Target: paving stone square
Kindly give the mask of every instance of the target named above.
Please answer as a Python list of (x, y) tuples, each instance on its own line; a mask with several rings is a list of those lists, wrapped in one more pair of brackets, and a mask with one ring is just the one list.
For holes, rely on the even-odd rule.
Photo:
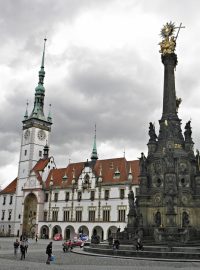
[(25, 260), (23, 261), (20, 260), (20, 255), (18, 252), (17, 259), (14, 255), (14, 251), (13, 244), (15, 238), (0, 238), (0, 270), (12, 270), (10, 269), (19, 270), (42, 270), (50, 269), (63, 270), (61, 269), (69, 270), (102, 270), (115, 270), (121, 269), (130, 270), (140, 270), (145, 269), (154, 270), (189, 269), (200, 269), (200, 262), (179, 262), (157, 261), (129, 258), (129, 259), (124, 258), (104, 257), (96, 255), (95, 256), (85, 255), (83, 251), (80, 251), (79, 247), (74, 249), (74, 251), (65, 253), (62, 250), (62, 241), (53, 241), (53, 253), (56, 259), (51, 265), (46, 265), (46, 260), (47, 256), (45, 253), (47, 244), (49, 243), (49, 240), (40, 240), (40, 238), (36, 244), (35, 240), (29, 239), (29, 245)]

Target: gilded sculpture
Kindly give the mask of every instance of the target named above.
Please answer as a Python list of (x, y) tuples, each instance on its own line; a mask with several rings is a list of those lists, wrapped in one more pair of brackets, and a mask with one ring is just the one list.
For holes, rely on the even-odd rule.
[[(184, 28), (181, 23), (179, 27), (176, 27), (174, 23), (172, 22), (168, 22), (170, 23), (166, 23), (161, 30), (161, 32), (160, 34), (163, 39), (159, 44), (160, 46), (160, 50), (159, 52), (163, 55), (167, 54), (171, 54), (174, 53), (176, 46), (176, 42), (179, 32), (181, 28)], [(175, 29), (178, 29), (176, 37), (174, 35)]]

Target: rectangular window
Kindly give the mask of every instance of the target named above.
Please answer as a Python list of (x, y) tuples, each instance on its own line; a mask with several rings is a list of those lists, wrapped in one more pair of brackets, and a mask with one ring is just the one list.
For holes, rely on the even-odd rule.
[(12, 210), (8, 210), (8, 220), (11, 220)]
[(90, 222), (94, 222), (95, 220), (95, 210), (89, 210), (89, 220)]
[(27, 150), (24, 151), (24, 156), (28, 155), (27, 154)]
[(3, 199), (3, 205), (7, 204), (6, 203), (6, 196), (4, 196)]
[(4, 220), (5, 216), (5, 209), (4, 211), (3, 209), (2, 214), (1, 220)]
[(40, 149), (39, 153), (39, 157), (42, 157), (42, 151)]
[(49, 202), (48, 201), (49, 194), (47, 193), (45, 193), (45, 202)]
[(10, 203), (9, 204), (11, 205), (13, 201), (13, 196), (11, 194), (10, 199)]
[(109, 198), (109, 190), (105, 190), (105, 200), (108, 200)]
[(124, 189), (120, 189), (120, 199), (124, 199), (125, 195), (125, 190)]
[(124, 209), (119, 209), (118, 212), (118, 221), (121, 222), (125, 222), (126, 216), (126, 210)]
[(80, 202), (82, 198), (82, 194), (80, 190), (77, 195), (77, 200)]
[(53, 210), (52, 213), (52, 221), (58, 221), (58, 211), (57, 210)]
[(95, 191), (93, 189), (90, 194), (90, 200), (93, 201), (94, 201), (95, 197)]
[(70, 221), (70, 211), (68, 210), (64, 210), (63, 215), (63, 221)]
[(103, 212), (103, 221), (108, 222), (110, 221), (110, 210), (104, 209)]
[(45, 221), (47, 221), (47, 213), (48, 215), (47, 211), (43, 211), (45, 212), (42, 214), (44, 214), (43, 219)]
[(80, 210), (76, 210), (76, 220), (77, 222), (81, 222), (82, 220), (82, 211)]
[(65, 201), (68, 202), (69, 200), (70, 194), (71, 193), (67, 192), (65, 194)]
[(57, 202), (58, 200), (58, 193), (54, 193), (54, 201)]

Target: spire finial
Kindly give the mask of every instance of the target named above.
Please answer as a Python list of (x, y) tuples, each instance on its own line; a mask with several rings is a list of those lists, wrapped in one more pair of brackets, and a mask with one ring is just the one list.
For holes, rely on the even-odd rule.
[(45, 48), (47, 39), (45, 37), (44, 42), (44, 47), (42, 57), (41, 67), (39, 73), (39, 83), (37, 84), (43, 85), (44, 81), (45, 73), (44, 68), (44, 64), (45, 52)]
[(94, 139), (93, 148), (91, 156), (91, 160), (97, 160), (98, 158), (97, 152), (96, 141), (96, 122), (95, 125), (95, 130)]

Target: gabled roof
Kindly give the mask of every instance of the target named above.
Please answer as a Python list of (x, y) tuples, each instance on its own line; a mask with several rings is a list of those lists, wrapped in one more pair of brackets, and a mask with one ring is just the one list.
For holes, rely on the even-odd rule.
[(42, 183), (42, 178), (39, 172), (43, 170), (44, 170), (45, 166), (46, 167), (50, 160), (50, 158), (46, 158), (48, 159), (40, 159), (35, 165), (31, 171), (31, 172), (35, 172), (36, 176), (40, 183)]
[(40, 159), (35, 165), (32, 169), (31, 171), (42, 171), (46, 166), (48, 164), (50, 160), (50, 158), (46, 158), (48, 159)]
[(7, 187), (0, 192), (0, 195), (5, 194), (14, 194), (16, 190), (17, 182), (17, 178), (15, 178)]
[[(139, 160), (128, 161), (124, 158), (115, 158), (113, 159), (97, 160), (94, 167), (92, 169), (93, 173), (98, 177), (101, 171), (103, 181), (102, 184), (113, 184), (122, 183), (128, 181), (128, 176), (131, 166), (132, 178), (132, 184), (137, 185), (139, 184)], [(73, 163), (69, 164), (66, 168), (54, 169), (51, 170), (46, 181), (46, 188), (49, 188), (49, 184), (52, 176), (53, 182), (53, 187), (66, 187), (71, 186), (74, 173), (76, 180), (77, 180), (81, 174), (85, 166), (86, 162), (81, 162), (79, 163)], [(115, 172), (119, 172), (118, 177), (115, 177)], [(66, 180), (63, 179), (64, 176), (66, 176)]]

